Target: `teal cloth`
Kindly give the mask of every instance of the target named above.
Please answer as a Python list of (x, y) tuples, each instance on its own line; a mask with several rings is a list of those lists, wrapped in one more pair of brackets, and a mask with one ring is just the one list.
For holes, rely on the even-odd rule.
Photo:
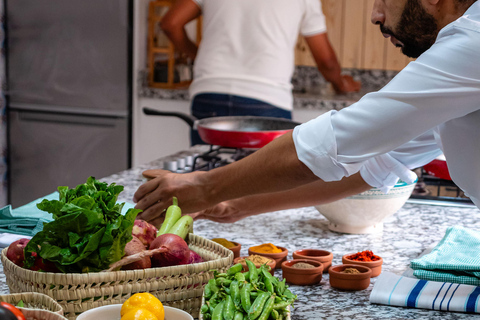
[[(42, 230), (44, 222), (49, 222), (53, 220), (52, 215), (44, 211), (38, 209), (35, 205), (45, 199), (50, 200), (59, 200), (59, 192), (55, 192), (46, 196), (33, 201), (23, 206), (13, 209), (10, 204), (0, 209), (0, 232), (32, 236)], [(134, 207), (134, 204), (129, 203), (125, 203), (121, 214), (125, 214), (127, 210)]]
[(417, 259), (411, 260), (411, 267), (414, 271), (414, 276), (420, 279), (435, 281), (475, 285), (480, 287), (480, 232), (468, 229), (463, 227), (456, 226), (448, 228), (442, 240), (435, 246), (431, 252)]

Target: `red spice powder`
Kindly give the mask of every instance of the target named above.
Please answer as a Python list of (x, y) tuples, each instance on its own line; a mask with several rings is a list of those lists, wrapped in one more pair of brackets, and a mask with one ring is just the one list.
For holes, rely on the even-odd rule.
[(348, 259), (356, 261), (364, 261), (366, 262), (371, 261), (375, 261), (380, 260), (380, 257), (376, 255), (374, 255), (372, 251), (368, 250), (360, 252), (346, 257)]

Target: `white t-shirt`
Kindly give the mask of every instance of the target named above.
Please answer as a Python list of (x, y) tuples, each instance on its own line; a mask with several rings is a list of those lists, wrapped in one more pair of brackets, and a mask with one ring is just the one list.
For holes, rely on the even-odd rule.
[(409, 170), (428, 163), (444, 152), (452, 179), (480, 208), (480, 2), (476, 1), (464, 15), (441, 30), (433, 46), (399, 73), (391, 82), (378, 92), (367, 94), (357, 103), (338, 112), (329, 112), (294, 129), (294, 141), (299, 159), (309, 167), (317, 176), (326, 181), (338, 180), (359, 171), (367, 183), (387, 191), (394, 185), (398, 178), (412, 182), (416, 176)]
[(194, 80), (189, 89), (191, 97), (204, 92), (237, 95), (257, 99), (287, 110), (293, 109), (291, 86), (291, 79), (294, 68), (294, 49), (299, 32), (306, 37), (326, 32), (325, 18), (321, 10), (321, 2), (317, 0), (193, 0), (201, 7), (203, 15), (203, 28), (202, 39), (194, 65)]

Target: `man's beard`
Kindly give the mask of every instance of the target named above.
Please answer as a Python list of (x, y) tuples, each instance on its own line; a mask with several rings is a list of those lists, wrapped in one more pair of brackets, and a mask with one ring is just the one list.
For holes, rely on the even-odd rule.
[(400, 21), (396, 27), (395, 33), (390, 29), (381, 24), (380, 28), (382, 33), (393, 35), (398, 40), (403, 43), (402, 52), (407, 56), (413, 58), (417, 58), (432, 46), (434, 43), (438, 34), (438, 25), (436, 19), (424, 9), (419, 0), (408, 0), (403, 11)]

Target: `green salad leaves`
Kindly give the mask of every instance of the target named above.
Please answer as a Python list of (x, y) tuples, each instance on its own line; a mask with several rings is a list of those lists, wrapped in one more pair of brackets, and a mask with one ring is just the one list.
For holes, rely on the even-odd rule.
[(60, 194), (59, 200), (44, 200), (36, 206), (41, 210), (51, 213), (54, 220), (44, 224), (43, 231), (38, 232), (29, 242), (25, 249), (25, 267), (29, 268), (34, 265), (36, 257), (53, 262), (60, 271), (66, 273), (96, 272), (107, 269), (110, 264), (123, 258), (125, 245), (132, 239), (132, 230), (136, 216), (142, 210), (134, 209), (129, 209), (125, 215), (120, 214), (125, 203), (117, 203), (118, 196), (123, 190), (123, 186), (101, 182), (90, 176), (85, 183), (71, 189), (62, 186), (57, 188)]

